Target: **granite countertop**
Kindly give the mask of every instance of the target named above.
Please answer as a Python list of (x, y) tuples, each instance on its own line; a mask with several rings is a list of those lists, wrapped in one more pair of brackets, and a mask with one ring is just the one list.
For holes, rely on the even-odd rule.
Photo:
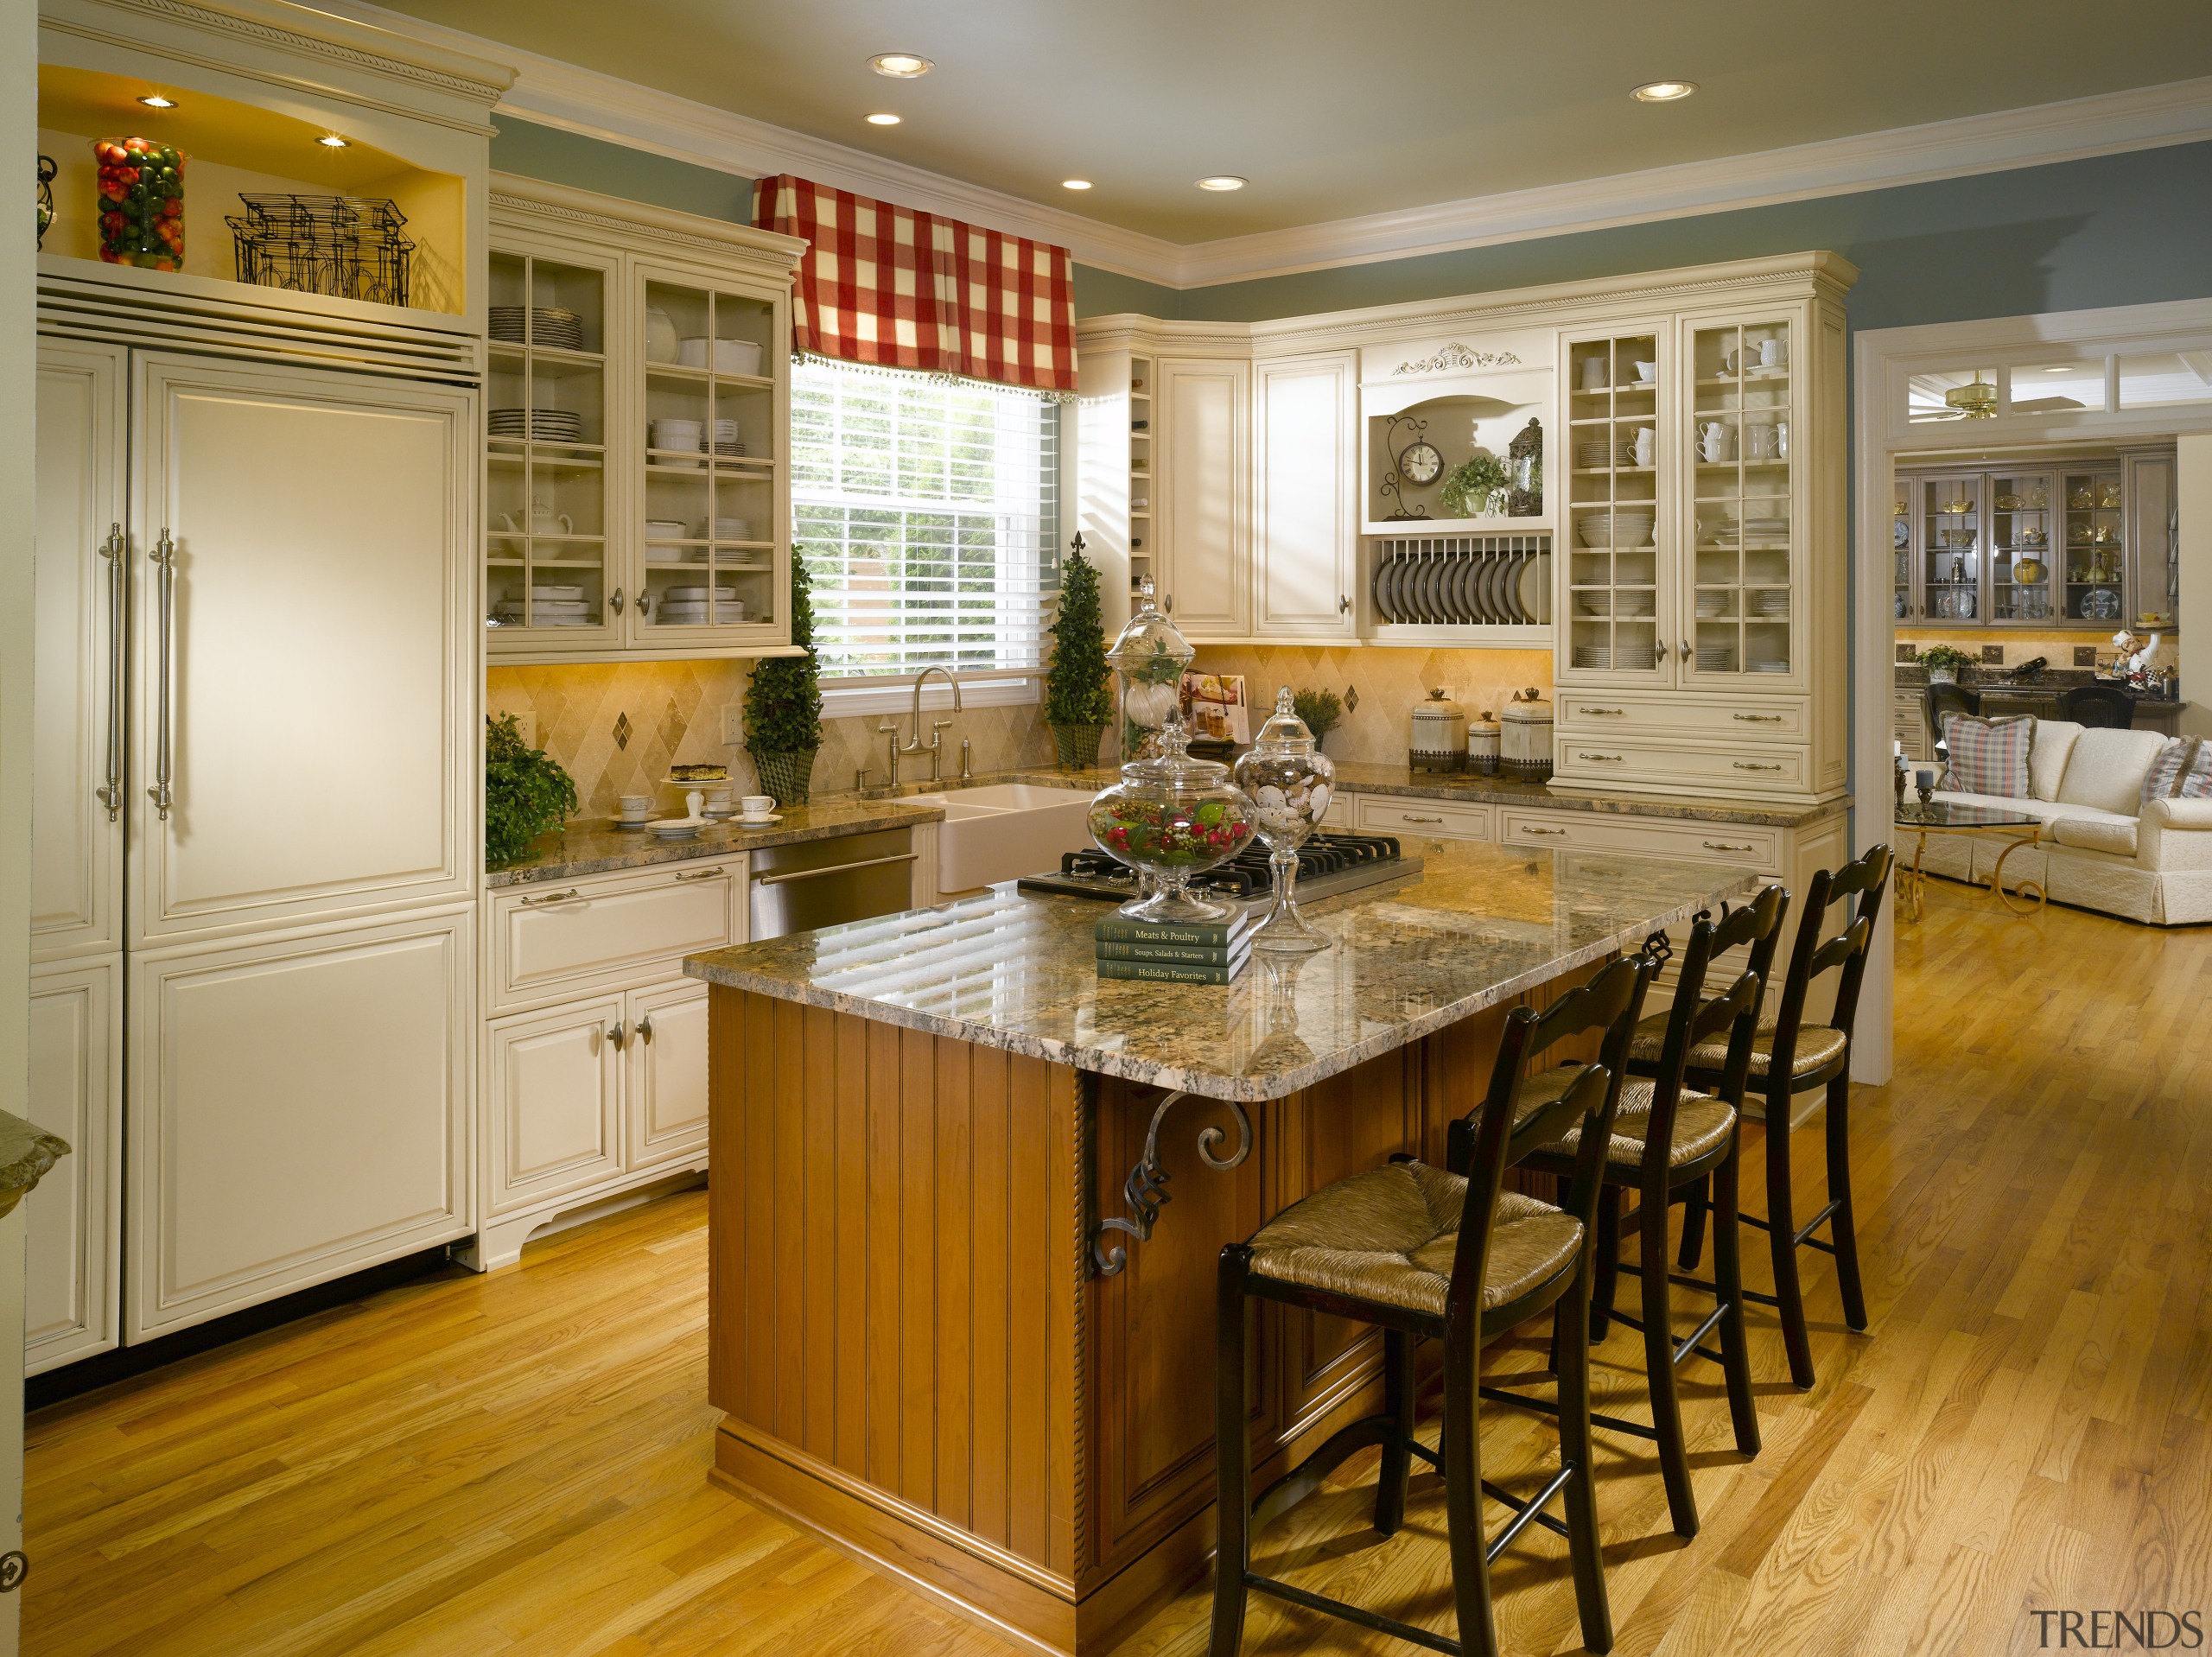
[(1675, 797), (1649, 797), (1588, 790), (1567, 790), (1554, 785), (1463, 774), (1413, 773), (1407, 766), (1341, 761), (1337, 763), (1337, 787), (1343, 791), (1653, 817), (1794, 828), (1816, 822), (1845, 812), (1851, 803), (1847, 797), (1806, 808)]
[(495, 889), (748, 851), (785, 844), (940, 822), (944, 815), (941, 807), (891, 800), (843, 799), (823, 801), (785, 810), (777, 824), (751, 828), (733, 822), (710, 823), (693, 840), (661, 841), (647, 831), (620, 828), (608, 820), (579, 821), (537, 841), (529, 858), (493, 868), (485, 874), (486, 886)]
[(945, 905), (691, 956), (686, 975), (711, 982), (1206, 1096), (1254, 1101), (1281, 1096), (1421, 1038), (1754, 889), (1757, 877), (1681, 861), (1462, 843), (1423, 850), (1424, 869), (1406, 879), (1307, 906), (1305, 913), (1335, 947), (1279, 963), (1259, 955), (1230, 986), (1168, 985), (1097, 978), (1092, 928), (1111, 908), (1095, 901), (1020, 893), (1010, 886)]
[[(2092, 668), (2045, 668), (2033, 680), (2016, 680), (2005, 670), (1970, 663), (1960, 682), (1964, 688), (1979, 691), (2056, 695), (2073, 688), (2094, 683), (2119, 690), (2134, 700), (2164, 706), (2186, 706), (2180, 700), (2146, 696), (2126, 686), (2100, 677)], [(1929, 684), (1928, 670), (1916, 663), (1897, 663), (1894, 681), (1900, 690), (1924, 690)]]
[(33, 1190), (60, 1158), (70, 1153), (71, 1148), (65, 1141), (20, 1117), (0, 1111), (0, 1218), (12, 1212), (24, 1196)]

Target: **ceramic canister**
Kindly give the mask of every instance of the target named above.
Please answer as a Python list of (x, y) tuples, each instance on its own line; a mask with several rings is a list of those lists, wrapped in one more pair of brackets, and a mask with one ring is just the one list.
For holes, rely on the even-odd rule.
[(1414, 708), (1410, 721), (1408, 768), (1416, 771), (1456, 771), (1464, 768), (1466, 762), (1466, 727), (1464, 713), (1443, 687), (1431, 690), (1429, 699)]
[(1484, 710), (1480, 718), (1468, 721), (1466, 740), (1467, 766), (1470, 771), (1483, 776), (1494, 776), (1497, 771), (1500, 756), (1501, 727), (1490, 711)]
[(1541, 782), (1549, 780), (1554, 770), (1554, 706), (1533, 687), (1516, 693), (1501, 716), (1499, 768), (1506, 777), (1520, 781)]

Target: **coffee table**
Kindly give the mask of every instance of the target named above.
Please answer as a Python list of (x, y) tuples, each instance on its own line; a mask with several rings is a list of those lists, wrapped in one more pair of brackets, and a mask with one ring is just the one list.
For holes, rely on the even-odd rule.
[(2016, 902), (2002, 886), (2002, 871), (2012, 853), (2039, 841), (2044, 825), (2042, 819), (2021, 812), (1941, 801), (1922, 803), (1906, 799), (1897, 805), (1894, 820), (1897, 829), (1916, 835), (1915, 854), (1910, 869), (1898, 869), (1898, 909), (1901, 917), (1916, 921), (1922, 917), (1925, 880), (1921, 866), (1927, 837), (1930, 834), (1994, 835), (2009, 840), (1992, 871), (1990, 888), (2010, 913), (2029, 914), (2039, 911), (2047, 900), (2044, 887), (2031, 880), (2019, 883), (2018, 892), (2033, 895), (2034, 903)]

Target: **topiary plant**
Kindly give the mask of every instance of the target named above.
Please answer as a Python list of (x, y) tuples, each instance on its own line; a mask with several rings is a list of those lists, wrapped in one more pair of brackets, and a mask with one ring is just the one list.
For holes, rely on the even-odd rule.
[(1077, 533), (1062, 575), (1062, 593), (1057, 618), (1051, 630), (1055, 640), (1045, 688), (1045, 719), (1053, 732), (1062, 767), (1077, 770), (1096, 763), (1100, 740), (1112, 716), (1112, 700), (1103, 634), (1097, 570), (1084, 556), (1084, 543)]
[(525, 856), (537, 836), (558, 827), (580, 807), (577, 793), (569, 773), (542, 749), (530, 748), (521, 736), (516, 717), (512, 714), (495, 719), (487, 716), (485, 752), (485, 832), (487, 864), (512, 861)]
[(1294, 710), (1312, 733), (1318, 746), (1323, 742), (1330, 730), (1341, 721), (1343, 711), (1341, 701), (1333, 691), (1303, 689), (1294, 693), (1293, 702)]
[(755, 663), (742, 702), (747, 749), (760, 775), (762, 788), (782, 805), (804, 804), (809, 796), (812, 765), (822, 740), (818, 670), (813, 646), (810, 581), (799, 549), (794, 547), (791, 560), (791, 644), (804, 650), (803, 656), (768, 657)]

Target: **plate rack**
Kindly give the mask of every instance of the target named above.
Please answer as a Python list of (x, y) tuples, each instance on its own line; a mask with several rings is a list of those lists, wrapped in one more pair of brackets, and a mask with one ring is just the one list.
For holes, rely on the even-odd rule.
[(1376, 644), (1467, 648), (1549, 648), (1552, 643), (1552, 535), (1539, 533), (1370, 537), (1365, 594), (1372, 616), (1371, 637)]

